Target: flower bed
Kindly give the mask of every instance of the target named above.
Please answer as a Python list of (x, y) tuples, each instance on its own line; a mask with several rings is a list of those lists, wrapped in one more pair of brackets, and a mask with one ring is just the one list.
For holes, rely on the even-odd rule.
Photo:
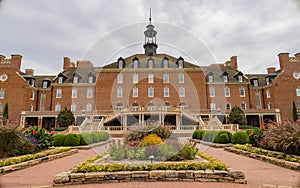
[(248, 157), (253, 158), (271, 163), (280, 166), (294, 170), (299, 171), (300, 171), (300, 157), (298, 156), (292, 155), (288, 155), (281, 152), (279, 152), (271, 151), (259, 148), (252, 147), (247, 145), (241, 145), (237, 144), (232, 147), (229, 147), (223, 148), (227, 151), (243, 155)]

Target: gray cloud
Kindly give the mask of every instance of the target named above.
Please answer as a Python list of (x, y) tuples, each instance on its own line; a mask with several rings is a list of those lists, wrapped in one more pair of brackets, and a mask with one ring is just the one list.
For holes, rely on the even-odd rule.
[[(106, 60), (96, 59), (94, 63), (100, 65), (107, 60), (113, 61), (116, 56), (121, 55), (125, 57), (137, 53), (143, 53), (143, 32), (147, 23), (150, 4), (153, 11), (153, 21), (158, 32), (159, 53), (168, 53), (177, 57), (182, 55), (186, 59), (200, 61), (202, 65), (217, 62), (224, 62), (233, 55), (238, 55), (240, 70), (249, 73), (263, 73), (268, 66), (278, 66), (277, 54), (281, 52), (288, 52), (292, 54), (300, 52), (300, 39), (298, 34), (300, 27), (300, 11), (299, 0), (289, 0), (285, 1), (277, 0), (272, 1), (262, 0), (251, 1), (229, 0), (208, 1), (204, 0), (196, 1), (188, 0), (160, 1), (156, 0), (150, 1), (133, 0), (129, 1), (105, 0), (88, 0), (84, 1), (76, 0), (46, 0), (42, 1), (32, 0), (22, 1), (11, 0), (7, 1), (0, 1), (0, 53), (7, 56), (13, 53), (20, 53), (24, 58), (23, 68), (34, 68), (38, 74), (55, 74), (61, 71), (63, 57), (68, 56), (73, 60), (85, 58), (93, 58), (91, 54), (105, 54)], [(125, 32), (119, 32), (127, 25), (133, 25)], [(97, 52), (90, 49), (100, 42), (105, 42), (93, 50), (98, 50)], [(128, 49), (124, 49), (127, 45)]]

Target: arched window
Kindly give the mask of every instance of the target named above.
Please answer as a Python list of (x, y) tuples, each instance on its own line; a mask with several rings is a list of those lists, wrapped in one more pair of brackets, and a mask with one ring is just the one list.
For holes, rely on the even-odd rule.
[(154, 68), (154, 60), (151, 58), (149, 58), (148, 61), (148, 68), (151, 68), (149, 69)]

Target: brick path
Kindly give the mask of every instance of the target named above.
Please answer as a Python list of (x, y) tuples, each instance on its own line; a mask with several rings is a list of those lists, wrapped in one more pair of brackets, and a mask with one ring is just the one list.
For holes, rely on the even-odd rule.
[[(244, 185), (228, 183), (215, 183), (193, 182), (134, 182), (111, 184), (96, 184), (64, 186), (67, 188), (71, 187), (90, 188), (96, 187), (111, 188), (137, 188), (135, 187), (144, 188), (180, 188), (185, 187), (194, 188), (198, 187), (205, 188), (251, 188), (262, 188), (262, 185), (268, 186), (277, 185), (288, 187), (295, 186), (300, 186), (300, 173), (295, 171), (283, 168), (270, 164), (241, 156), (225, 151), (222, 149), (211, 148), (206, 146), (200, 146), (200, 149), (209, 154), (223, 161), (233, 168), (245, 172), (248, 181), (248, 185)], [(38, 165), (4, 175), (0, 176), (0, 188), (13, 187), (51, 187), (53, 176), (63, 171), (67, 170), (84, 161), (96, 155), (96, 153), (102, 152), (106, 149), (104, 145), (93, 150), (81, 150), (77, 154)]]

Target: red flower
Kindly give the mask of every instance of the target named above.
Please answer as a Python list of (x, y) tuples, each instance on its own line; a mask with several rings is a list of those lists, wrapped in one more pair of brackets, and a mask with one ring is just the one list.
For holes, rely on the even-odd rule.
[(34, 130), (32, 131), (33, 135), (37, 134), (37, 132), (38, 131)]
[(54, 134), (54, 131), (51, 131), (50, 134)]

